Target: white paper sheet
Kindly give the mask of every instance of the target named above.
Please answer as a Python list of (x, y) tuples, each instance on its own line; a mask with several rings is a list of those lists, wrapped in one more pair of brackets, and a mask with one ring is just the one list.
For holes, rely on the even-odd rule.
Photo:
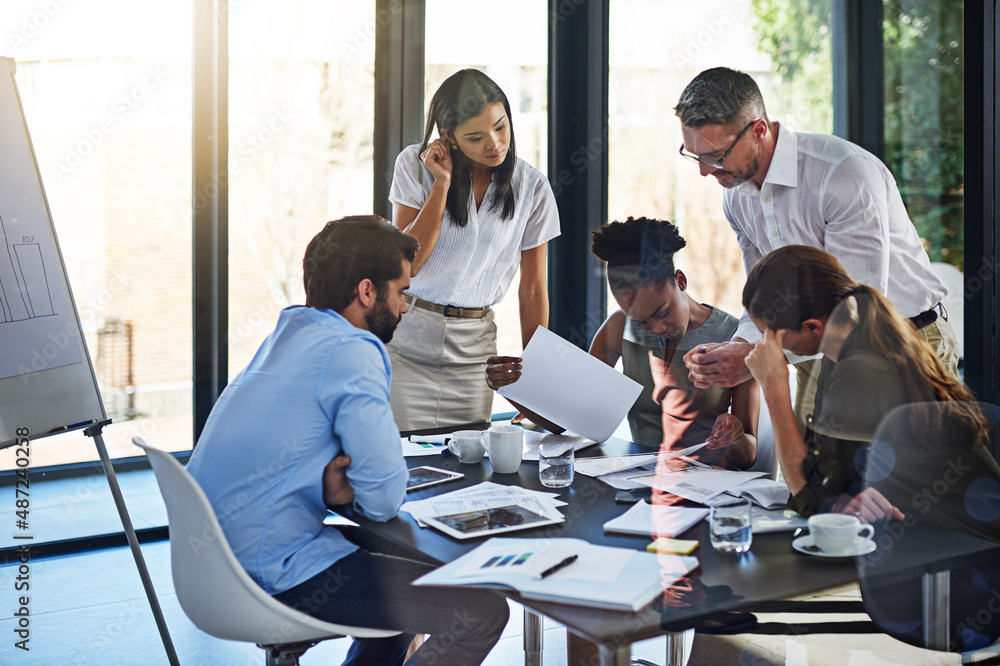
[(764, 476), (765, 472), (745, 472), (711, 469), (691, 468), (683, 471), (635, 478), (634, 480), (648, 486), (683, 497), (690, 500), (702, 503), (750, 479)]
[(540, 325), (522, 354), (522, 374), (519, 380), (498, 390), (501, 395), (519, 403), (572, 432), (602, 443), (613, 434), (642, 390), (641, 385)]
[(578, 458), (574, 464), (575, 472), (587, 476), (596, 477), (617, 472), (629, 470), (657, 460), (658, 454), (654, 453), (612, 457)]
[(559, 435), (524, 429), (524, 443), (523, 447), (522, 460), (536, 462), (539, 460), (539, 447), (542, 442), (559, 442), (572, 443), (575, 451), (597, 444), (594, 440), (575, 435)]
[(445, 515), (477, 509), (497, 507), (516, 502), (523, 502), (525, 506), (542, 515), (553, 518), (560, 518), (562, 514), (556, 508), (567, 503), (557, 499), (557, 493), (550, 493), (526, 489), (516, 486), (505, 486), (491, 482), (483, 482), (476, 485), (423, 500), (407, 502), (400, 507), (400, 511), (408, 512), (421, 527), (426, 526), (424, 518), (440, 515)]

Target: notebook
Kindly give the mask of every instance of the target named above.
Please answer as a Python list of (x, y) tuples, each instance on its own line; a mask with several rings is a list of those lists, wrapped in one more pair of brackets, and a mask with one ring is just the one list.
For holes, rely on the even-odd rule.
[(492, 538), (476, 549), (414, 581), (415, 585), (485, 587), (516, 590), (523, 598), (624, 611), (639, 611), (662, 595), (665, 588), (698, 567), (698, 558), (667, 555), (594, 545), (578, 539), (564, 538), (547, 539), (535, 538), (524, 539)]
[(675, 537), (686, 531), (706, 517), (709, 513), (709, 509), (658, 505), (652, 505), (644, 500), (635, 504), (620, 516), (605, 523), (604, 528), (605, 533), (616, 533), (650, 537)]

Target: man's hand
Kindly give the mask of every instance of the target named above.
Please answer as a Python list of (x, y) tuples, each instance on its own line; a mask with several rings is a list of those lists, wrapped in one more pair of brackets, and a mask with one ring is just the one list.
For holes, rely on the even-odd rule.
[(689, 371), (689, 377), (697, 389), (703, 389), (715, 385), (731, 388), (750, 379), (752, 375), (743, 360), (754, 346), (743, 341), (701, 345), (688, 352), (683, 359)]
[(906, 516), (888, 501), (879, 491), (873, 488), (866, 488), (856, 495), (852, 497), (846, 494), (841, 496), (832, 508), (833, 512), (856, 516), (863, 522), (870, 524), (883, 519), (890, 519), (903, 520)]
[(336, 457), (325, 467), (322, 480), (323, 490), (323, 502), (328, 506), (338, 506), (352, 503), (354, 499), (354, 491), (346, 476), (346, 470), (352, 460), (349, 456), (341, 454)]
[(743, 423), (736, 417), (730, 413), (723, 413), (718, 415), (713, 428), (707, 440), (708, 443), (707, 448), (713, 450), (726, 449), (735, 441), (745, 434)]
[(520, 357), (506, 356), (492, 356), (487, 359), (486, 364), (486, 383), (492, 390), (496, 390), (503, 386), (513, 383), (518, 380), (521, 375), (521, 364), (522, 360)]

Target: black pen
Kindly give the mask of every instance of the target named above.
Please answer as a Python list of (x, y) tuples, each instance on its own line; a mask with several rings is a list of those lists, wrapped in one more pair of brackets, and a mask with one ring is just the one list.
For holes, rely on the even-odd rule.
[(579, 556), (575, 554), (566, 558), (545, 570), (540, 574), (539, 578), (544, 578), (558, 571), (574, 562)]

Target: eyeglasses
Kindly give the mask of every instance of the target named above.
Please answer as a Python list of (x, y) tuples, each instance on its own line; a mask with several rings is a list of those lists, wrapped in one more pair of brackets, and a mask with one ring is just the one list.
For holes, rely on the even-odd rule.
[(724, 168), (723, 163), (724, 161), (735, 147), (747, 130), (757, 122), (757, 118), (745, 126), (739, 133), (735, 139), (722, 156), (717, 159), (706, 159), (687, 151), (682, 143), (679, 150), (679, 154), (684, 157), (714, 169), (720, 170)]

